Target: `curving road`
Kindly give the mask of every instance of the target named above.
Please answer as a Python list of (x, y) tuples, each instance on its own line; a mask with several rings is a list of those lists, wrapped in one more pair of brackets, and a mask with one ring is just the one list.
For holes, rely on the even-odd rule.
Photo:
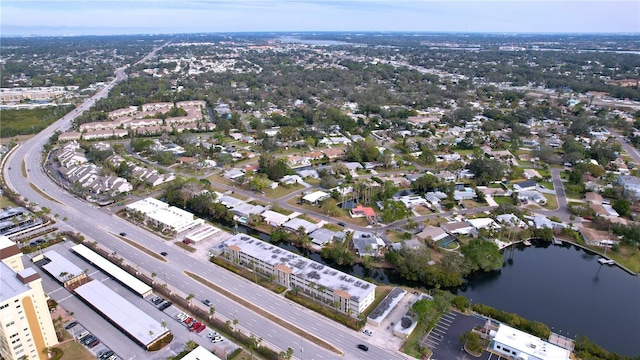
[[(280, 318), (327, 341), (342, 350), (346, 359), (404, 359), (406, 355), (369, 344), (369, 351), (365, 353), (356, 348), (356, 344), (368, 342), (366, 336), (327, 319), (247, 280), (202, 260), (194, 259), (191, 254), (158, 237), (69, 194), (54, 183), (44, 172), (40, 164), (42, 148), (54, 131), (68, 129), (73, 119), (92, 106), (99, 99), (107, 96), (110, 89), (120, 81), (127, 79), (122, 67), (117, 72), (114, 80), (77, 108), (28, 141), (15, 149), (8, 155), (3, 171), (8, 186), (31, 201), (36, 201), (50, 209), (52, 214), (59, 214), (59, 219), (68, 219), (64, 221), (58, 220), (58, 226), (63, 230), (79, 231), (89, 239), (113, 250), (148, 273), (155, 272), (160, 280), (166, 280), (175, 289), (185, 294), (194, 294), (197, 299), (207, 298), (213, 301), (217, 313), (231, 319), (237, 318), (240, 325), (270, 344), (281, 349), (294, 348), (296, 358), (313, 359), (337, 359), (342, 357), (306, 340), (226, 298), (184, 275), (184, 270), (195, 273), (249, 301)], [(164, 263), (129, 245), (113, 235), (125, 231), (128, 237), (153, 251), (169, 253), (168, 262)], [(53, 201), (41, 196), (32, 186), (44, 191)], [(25, 178), (22, 171), (23, 163), (27, 170)]]

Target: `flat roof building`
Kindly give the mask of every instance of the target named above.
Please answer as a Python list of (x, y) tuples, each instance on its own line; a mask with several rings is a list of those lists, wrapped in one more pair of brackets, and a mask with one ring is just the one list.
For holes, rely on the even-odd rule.
[(48, 262), (41, 267), (59, 282), (63, 284), (66, 287), (82, 280), (86, 278), (86, 272), (58, 253), (54, 251), (48, 251), (43, 254), (43, 256)]
[(537, 337), (511, 327), (501, 323), (493, 338), (490, 345), (493, 352), (512, 359), (533, 360), (566, 360), (570, 359), (570, 352), (563, 348), (545, 341)]
[(222, 243), (224, 257), (231, 261), (237, 260), (240, 265), (251, 267), (260, 274), (272, 275), (275, 277), (274, 281), (290, 289), (297, 288), (311, 295), (314, 300), (330, 305), (337, 304), (337, 310), (355, 317), (366, 310), (375, 298), (375, 285), (293, 253), (248, 235), (242, 234), (236, 234)]
[(58, 341), (47, 303), (47, 298), (42, 287), (40, 275), (31, 268), (24, 268), (21, 258), (22, 254), (15, 243), (4, 236), (0, 236), (0, 358), (7, 359), (48, 359), (43, 349), (56, 345)]
[(204, 223), (204, 220), (197, 218), (189, 212), (163, 202), (151, 197), (149, 197), (125, 206), (129, 216), (134, 216), (141, 214), (145, 222), (162, 229), (162, 231), (176, 233), (181, 233), (196, 227)]
[(122, 331), (138, 344), (148, 350), (150, 346), (170, 333), (168, 329), (162, 327), (162, 324), (99, 281), (93, 280), (75, 289), (75, 293), (84, 301), (98, 312), (110, 322)]
[(151, 294), (152, 288), (144, 283), (121, 268), (82, 244), (79, 244), (72, 247), (71, 250), (78, 255), (115, 279), (142, 297)]

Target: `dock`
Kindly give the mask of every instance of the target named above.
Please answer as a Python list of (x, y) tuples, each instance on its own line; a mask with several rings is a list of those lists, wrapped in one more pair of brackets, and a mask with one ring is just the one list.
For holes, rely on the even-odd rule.
[(553, 239), (553, 244), (556, 245), (562, 245), (563, 243), (560, 239), (554, 238)]
[(530, 246), (532, 245), (530, 241), (528, 240), (524, 240), (523, 243), (525, 246)]
[(610, 259), (600, 258), (599, 257), (598, 262), (602, 265), (614, 265), (615, 263), (616, 262)]

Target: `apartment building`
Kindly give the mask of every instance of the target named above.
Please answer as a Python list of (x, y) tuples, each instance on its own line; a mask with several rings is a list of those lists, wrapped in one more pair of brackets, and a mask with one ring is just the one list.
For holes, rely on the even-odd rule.
[(9, 360), (26, 359), (47, 359), (44, 348), (55, 346), (58, 342), (55, 330), (42, 286), (40, 275), (34, 270), (30, 268), (25, 269), (22, 262), (22, 254), (16, 244), (6, 237), (0, 235), (0, 358)]
[(273, 277), (273, 281), (290, 289), (298, 289), (308, 294), (314, 300), (336, 308), (336, 310), (354, 317), (364, 312), (375, 299), (375, 285), (293, 253), (258, 239), (245, 234), (236, 234), (222, 243), (222, 253), (228, 260), (253, 269), (259, 273)]

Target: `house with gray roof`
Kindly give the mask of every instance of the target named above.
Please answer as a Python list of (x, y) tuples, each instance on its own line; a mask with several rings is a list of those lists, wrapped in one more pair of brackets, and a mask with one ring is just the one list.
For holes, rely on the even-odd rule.
[(318, 228), (318, 225), (310, 222), (299, 218), (295, 218), (290, 220), (282, 225), (286, 230), (293, 232), (297, 232), (301, 227), (304, 228), (305, 233), (308, 234), (312, 232)]

